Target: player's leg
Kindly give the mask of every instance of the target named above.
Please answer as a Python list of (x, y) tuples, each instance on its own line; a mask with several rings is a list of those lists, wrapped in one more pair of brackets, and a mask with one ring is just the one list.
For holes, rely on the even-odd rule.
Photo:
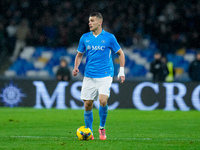
[[(92, 110), (93, 106), (93, 100), (97, 100), (98, 91), (96, 87), (94, 79), (85, 77), (84, 76), (83, 83), (81, 91), (81, 99), (84, 100), (84, 108), (85, 106), (84, 116), (85, 126), (90, 128), (93, 133), (92, 123), (93, 125), (93, 114)], [(91, 139), (94, 139), (93, 135)]]
[(93, 100), (84, 100), (84, 108), (85, 106), (84, 116), (85, 126), (90, 128), (93, 133), (92, 122), (93, 124), (93, 114), (92, 110), (93, 106)]
[(100, 104), (99, 109), (100, 122), (99, 133), (100, 134), (99, 137), (101, 140), (105, 140), (106, 139), (105, 128), (106, 121), (108, 112), (108, 106), (107, 104), (108, 98), (110, 94), (110, 90), (112, 81), (112, 77), (107, 77), (100, 79), (101, 80), (100, 83), (101, 81), (99, 88), (99, 100)]
[(99, 109), (100, 122), (99, 131), (99, 136), (100, 140), (106, 140), (105, 125), (108, 111), (108, 107), (107, 103), (108, 97), (107, 95), (100, 94), (99, 96), (99, 100), (100, 104)]
[(100, 104), (99, 109), (100, 123), (100, 129), (104, 129), (105, 127), (106, 120), (108, 111), (108, 107), (107, 103), (108, 97), (107, 95), (99, 94), (99, 100)]

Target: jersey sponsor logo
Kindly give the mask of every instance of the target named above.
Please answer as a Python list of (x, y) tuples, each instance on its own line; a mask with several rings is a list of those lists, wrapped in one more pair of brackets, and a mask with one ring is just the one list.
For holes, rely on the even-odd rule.
[(86, 40), (86, 44), (88, 42), (90, 42), (90, 40)]
[(105, 46), (101, 46), (97, 45), (99, 46), (92, 46), (92, 50), (101, 50), (101, 51), (105, 50)]

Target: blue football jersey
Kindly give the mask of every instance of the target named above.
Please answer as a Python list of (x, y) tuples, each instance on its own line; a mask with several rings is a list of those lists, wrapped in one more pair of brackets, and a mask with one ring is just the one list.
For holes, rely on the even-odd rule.
[(100, 78), (104, 77), (111, 76), (113, 77), (114, 73), (114, 70), (112, 58), (112, 52), (116, 53), (121, 48), (116, 39), (114, 35), (105, 31), (106, 30), (102, 30), (101, 34), (97, 35), (99, 36), (94, 36), (92, 33), (92, 31), (84, 34), (82, 36), (80, 39), (79, 44), (77, 51), (81, 53), (86, 53), (86, 64), (85, 69), (84, 76), (92, 78)]

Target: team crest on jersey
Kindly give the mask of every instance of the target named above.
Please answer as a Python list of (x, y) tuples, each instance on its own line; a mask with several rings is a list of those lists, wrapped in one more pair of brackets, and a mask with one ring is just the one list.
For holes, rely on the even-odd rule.
[(2, 88), (2, 93), (0, 95), (1, 99), (2, 97), (2, 102), (4, 102), (5, 106), (9, 106), (11, 107), (16, 106), (21, 102), (23, 97), (26, 97), (26, 95), (22, 93), (21, 94), (21, 90), (22, 89), (18, 88), (12, 84), (12, 82), (8, 85), (10, 86), (6, 86), (3, 90)]
[(89, 44), (87, 47), (87, 50), (91, 50), (91, 48)]
[(105, 43), (107, 41), (103, 40), (102, 39), (101, 43)]

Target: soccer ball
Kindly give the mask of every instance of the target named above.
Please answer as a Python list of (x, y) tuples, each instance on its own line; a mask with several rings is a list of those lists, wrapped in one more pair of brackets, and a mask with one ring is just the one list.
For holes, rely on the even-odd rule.
[(92, 131), (90, 130), (91, 129), (85, 126), (82, 126), (78, 128), (76, 133), (76, 137), (80, 140), (89, 140), (90, 139), (92, 135)]

